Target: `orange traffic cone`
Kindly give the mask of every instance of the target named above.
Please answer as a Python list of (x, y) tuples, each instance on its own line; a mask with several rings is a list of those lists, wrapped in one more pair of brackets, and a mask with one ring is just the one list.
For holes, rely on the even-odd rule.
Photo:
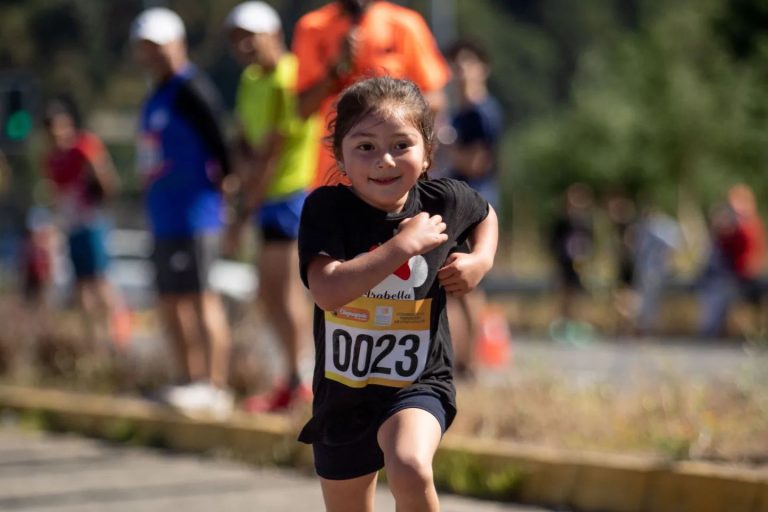
[(503, 311), (498, 305), (488, 304), (480, 316), (477, 336), (475, 346), (477, 361), (484, 366), (498, 368), (505, 366), (510, 362), (512, 355), (511, 345), (512, 341), (508, 323)]

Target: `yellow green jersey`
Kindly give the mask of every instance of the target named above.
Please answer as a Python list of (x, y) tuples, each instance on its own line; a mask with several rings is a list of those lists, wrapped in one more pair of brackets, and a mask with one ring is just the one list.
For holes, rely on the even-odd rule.
[(317, 159), (317, 141), (320, 134), (318, 122), (315, 115), (305, 120), (299, 115), (296, 85), (298, 62), (294, 54), (285, 53), (280, 59), (272, 72), (266, 72), (259, 66), (254, 64), (247, 67), (241, 75), (236, 100), (235, 111), (243, 130), (247, 142), (256, 147), (261, 146), (269, 133), (276, 132), (284, 137), (284, 142), (275, 173), (267, 190), (265, 199), (275, 199), (309, 187), (314, 175)]

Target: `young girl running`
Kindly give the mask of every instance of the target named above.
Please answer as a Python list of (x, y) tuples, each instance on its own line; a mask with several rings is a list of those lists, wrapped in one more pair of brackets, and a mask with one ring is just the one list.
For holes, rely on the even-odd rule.
[[(299, 237), (301, 276), (315, 300), (314, 332), (316, 346), (313, 415), (300, 434), (300, 441), (312, 444), (327, 511), (372, 511), (377, 472), (384, 467), (399, 512), (438, 511), (439, 505), (432, 475), (432, 459), (441, 438), (456, 414), (451, 344), (445, 310), (446, 293), (460, 296), (475, 287), (493, 264), (498, 232), (497, 217), (488, 203), (466, 185), (450, 179), (425, 180), (433, 146), (433, 118), (424, 99), (413, 82), (385, 77), (363, 80), (347, 88), (339, 98), (329, 138), (339, 169), (352, 184), (318, 188), (307, 199), (302, 214)], [(472, 251), (458, 254), (451, 250), (468, 239)]]

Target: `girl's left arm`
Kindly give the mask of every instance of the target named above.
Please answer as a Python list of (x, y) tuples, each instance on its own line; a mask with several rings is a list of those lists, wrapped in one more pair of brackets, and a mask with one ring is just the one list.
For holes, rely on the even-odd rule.
[(438, 278), (445, 291), (455, 296), (462, 296), (476, 287), (488, 271), (492, 268), (498, 242), (498, 221), (497, 216), (493, 208), (489, 206), (489, 212), (485, 219), (476, 226), (469, 236), (469, 241), (471, 249), (470, 253), (460, 253), (456, 252), (449, 255), (444, 265), (438, 272)]

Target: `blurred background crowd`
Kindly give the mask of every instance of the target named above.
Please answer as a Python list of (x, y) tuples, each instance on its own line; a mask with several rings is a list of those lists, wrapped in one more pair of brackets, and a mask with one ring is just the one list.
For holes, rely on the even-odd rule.
[[(768, 93), (764, 87), (768, 66), (768, 7), (757, 0), (685, 0), (671, 3), (652, 0), (520, 0), (416, 0), (393, 2), (421, 14), (452, 72), (436, 108), (440, 146), (432, 175), (460, 175), (498, 207), (503, 240), (497, 263), (476, 303), (459, 305), (458, 319), (467, 310), (470, 334), (497, 306), (513, 331), (544, 332), (556, 340), (580, 342), (601, 334), (612, 336), (670, 334), (702, 338), (765, 337), (766, 251), (762, 198), (768, 193)], [(145, 61), (136, 58), (135, 18), (146, 8), (169, 7), (182, 19), (189, 57), (210, 81), (223, 106), (219, 119), (225, 144), (239, 140), (238, 87), (242, 85), (234, 29), (245, 29), (230, 18), (237, 0), (112, 1), (78, 0), (5, 0), (0, 5), (0, 285), (4, 297), (23, 297), (29, 311), (39, 311), (39, 329), (49, 329), (46, 309), (78, 304), (86, 313), (86, 338), (109, 338), (118, 347), (130, 340), (136, 311), (147, 305), (131, 293), (142, 286), (153, 288), (142, 267), (113, 266), (101, 278), (76, 287), (78, 271), (66, 256), (84, 235), (67, 230), (84, 212), (63, 212), (52, 161), (85, 130), (96, 139), (84, 144), (83, 154), (94, 155), (94, 202), (104, 207), (105, 259), (147, 259), (142, 174), (136, 171), (141, 108), (153, 86)], [(296, 52), (296, 25), (301, 17), (328, 4), (322, 1), (268, 1), (280, 18), (279, 45)], [(254, 236), (227, 253), (227, 261), (247, 263), (268, 244)], [(246, 278), (234, 267), (225, 267), (217, 291), (238, 299)], [(288, 362), (289, 382), (299, 371), (295, 362)], [(256, 401), (255, 409), (274, 406)]]

